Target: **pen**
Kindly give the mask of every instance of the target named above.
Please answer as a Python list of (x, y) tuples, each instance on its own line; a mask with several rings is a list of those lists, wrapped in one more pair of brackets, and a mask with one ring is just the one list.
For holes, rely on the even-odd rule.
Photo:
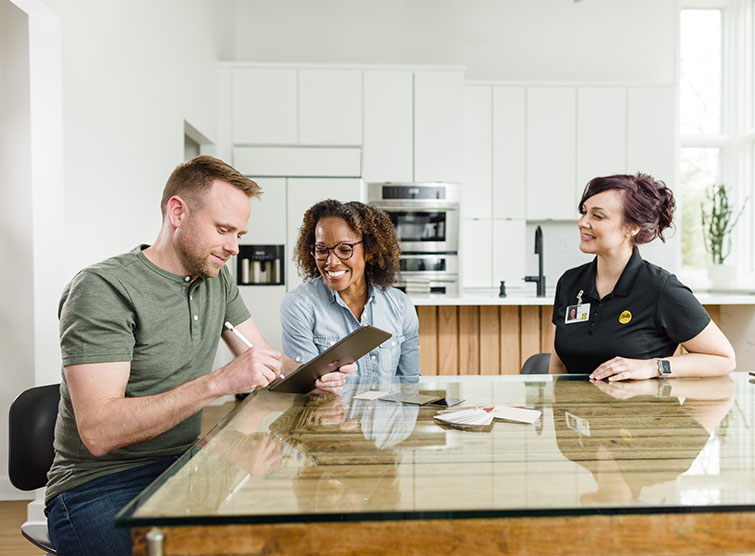
[(248, 348), (252, 348), (253, 344), (239, 331), (227, 320), (224, 324), (226, 328), (239, 338)]

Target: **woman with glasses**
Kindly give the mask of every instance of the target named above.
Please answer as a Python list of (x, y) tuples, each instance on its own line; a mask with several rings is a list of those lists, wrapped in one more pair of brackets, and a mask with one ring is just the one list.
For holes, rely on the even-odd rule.
[(398, 271), (400, 250), (392, 222), (387, 214), (379, 209), (356, 201), (344, 203), (334, 200), (325, 200), (314, 205), (305, 213), (294, 254), (300, 273), (308, 281), (286, 295), (281, 307), (282, 339), (283, 351), (295, 361), (306, 362), (363, 324), (370, 324), (391, 333), (392, 337), (357, 362), (358, 372), (347, 376), (347, 382), (358, 380), (352, 377), (399, 376), (419, 375), (418, 319), (414, 306), (406, 294), (391, 286)]

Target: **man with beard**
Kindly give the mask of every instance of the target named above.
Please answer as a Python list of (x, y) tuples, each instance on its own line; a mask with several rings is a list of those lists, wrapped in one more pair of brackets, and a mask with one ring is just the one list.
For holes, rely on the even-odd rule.
[[(51, 539), (59, 555), (131, 554), (129, 530), (114, 528), (114, 516), (198, 439), (202, 408), (219, 397), (260, 387), (299, 366), (264, 342), (224, 262), (238, 252), (239, 238), (245, 233), (250, 213), (250, 197), (260, 197), (260, 187), (224, 162), (202, 155), (177, 167), (168, 179), (161, 202), (162, 226), (155, 242), (86, 268), (66, 286), (59, 305), (60, 337), (63, 367), (60, 402), (55, 433), (55, 460), (48, 474), (45, 510)], [(346, 372), (355, 371), (353, 363), (319, 379), (315, 392), (340, 393)], [(220, 335), (237, 358), (216, 370), (211, 369)], [(227, 321), (253, 343), (250, 348), (222, 326)]]

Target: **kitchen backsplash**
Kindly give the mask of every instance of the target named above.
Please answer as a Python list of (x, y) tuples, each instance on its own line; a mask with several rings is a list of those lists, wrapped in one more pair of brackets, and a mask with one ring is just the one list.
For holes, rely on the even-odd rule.
[[(535, 229), (537, 225), (541, 226), (543, 234), (544, 254), (544, 272), (546, 276), (546, 284), (548, 288), (554, 288), (559, 278), (565, 270), (583, 264), (592, 260), (593, 256), (582, 253), (579, 249), (579, 236), (576, 222), (556, 221), (544, 221), (540, 222), (528, 222), (526, 228), (526, 254), (525, 267), (527, 275), (538, 275), (538, 259), (534, 252), (534, 245)], [(646, 259), (672, 272), (676, 272), (675, 257), (676, 239), (670, 233), (665, 244), (658, 239), (646, 245), (640, 246), (641, 255)], [(534, 292), (535, 285), (526, 283), (522, 280), (519, 284), (506, 284), (510, 287), (531, 287)]]

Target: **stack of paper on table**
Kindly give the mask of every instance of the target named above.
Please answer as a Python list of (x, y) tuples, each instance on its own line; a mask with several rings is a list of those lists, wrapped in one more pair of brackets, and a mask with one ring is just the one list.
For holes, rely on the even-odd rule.
[(483, 408), (467, 408), (453, 411), (447, 410), (441, 411), (433, 418), (445, 423), (460, 426), (485, 426), (491, 424), (495, 418), (492, 412), (487, 411)]
[(541, 411), (536, 409), (505, 406), (495, 406), (493, 407), (483, 407), (452, 409), (439, 411), (433, 418), (447, 424), (464, 427), (477, 427), (490, 425), (495, 419), (533, 424), (541, 417)]
[(462, 402), (464, 400), (433, 395), (417, 393), (391, 392), (383, 392), (370, 390), (354, 395), (352, 399), (359, 400), (377, 400), (406, 403), (410, 404), (421, 405), (432, 404), (447, 407), (455, 405)]

